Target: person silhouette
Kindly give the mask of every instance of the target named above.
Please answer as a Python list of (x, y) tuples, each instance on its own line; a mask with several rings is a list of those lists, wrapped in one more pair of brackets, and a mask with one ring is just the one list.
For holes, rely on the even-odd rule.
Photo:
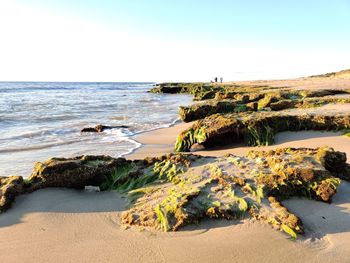
[(218, 78), (216, 76), (214, 79), (215, 83), (219, 82), (218, 81)]
[(223, 81), (223, 77), (220, 77), (220, 83), (224, 82)]

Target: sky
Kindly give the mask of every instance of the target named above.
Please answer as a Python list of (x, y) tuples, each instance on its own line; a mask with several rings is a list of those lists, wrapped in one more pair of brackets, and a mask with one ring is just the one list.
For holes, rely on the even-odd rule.
[(209, 81), (215, 77), (223, 77), (225, 81), (256, 79), (271, 79), (290, 78), (336, 71), (350, 68), (350, 0), (244, 0), (167, 0), (38, 0), (0, 0), (0, 81), (149, 81), (153, 82), (168, 81)]

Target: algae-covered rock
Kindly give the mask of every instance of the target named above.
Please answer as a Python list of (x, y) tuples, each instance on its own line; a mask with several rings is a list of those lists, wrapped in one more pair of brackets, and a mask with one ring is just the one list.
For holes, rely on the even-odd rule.
[(298, 93), (304, 98), (313, 97), (322, 97), (335, 95), (342, 94), (348, 94), (348, 91), (344, 90), (328, 89), (325, 89), (321, 90), (302, 90)]
[(252, 151), (243, 157), (231, 155), (217, 158), (192, 155), (172, 154), (142, 160), (128, 161), (122, 158), (117, 159), (106, 156), (82, 156), (74, 158), (55, 158), (43, 163), (37, 163), (32, 176), (26, 180), (19, 176), (7, 177), (0, 177), (0, 213), (8, 209), (17, 195), (30, 192), (47, 187), (63, 187), (82, 188), (86, 185), (99, 185), (103, 190), (114, 189), (125, 195), (130, 202), (130, 208), (122, 214), (121, 220), (124, 225), (131, 225), (156, 228), (166, 231), (175, 231), (187, 224), (197, 222), (203, 218), (222, 218), (240, 220), (250, 217), (268, 224), (274, 228), (285, 232), (294, 238), (303, 232), (302, 222), (299, 217), (291, 212), (280, 202), (294, 196), (302, 196), (324, 202), (330, 202), (340, 182), (339, 177), (350, 180), (350, 168), (346, 161), (346, 155), (327, 147), (315, 149), (300, 149), (288, 148), (269, 151)]
[(278, 111), (286, 109), (293, 108), (297, 105), (297, 101), (293, 100), (286, 100), (282, 99), (284, 100), (279, 100), (275, 102), (271, 103), (270, 103), (269, 107), (274, 111)]
[(330, 163), (337, 167), (344, 167), (344, 158), (335, 158), (344, 154), (327, 147), (316, 149), (298, 149), (288, 148), (271, 151), (252, 151), (243, 157), (231, 155), (219, 158), (207, 157), (197, 158), (187, 170), (176, 172), (176, 181), (170, 180), (160, 181), (145, 188), (135, 189), (131, 193), (142, 192), (142, 195), (135, 199), (131, 208), (123, 213), (121, 219), (123, 224), (160, 229), (164, 231), (174, 231), (187, 224), (193, 223), (203, 218), (221, 218), (241, 220), (248, 217), (254, 218), (270, 225), (276, 229), (283, 231), (294, 238), (299, 234), (303, 234), (303, 227), (300, 218), (284, 207), (281, 201), (294, 196), (301, 196), (324, 202), (330, 202), (340, 182), (333, 170), (328, 170), (323, 164)]
[(216, 92), (223, 90), (224, 88), (221, 86), (209, 83), (161, 83), (159, 84), (158, 84), (150, 90), (150, 92), (155, 93), (170, 93), (168, 94), (183, 93), (190, 94), (194, 96), (195, 100), (202, 100), (211, 99), (215, 97)]
[(118, 167), (125, 165), (129, 162), (122, 158), (117, 159), (107, 156), (80, 156), (73, 158), (53, 158), (44, 162), (36, 162), (33, 173), (28, 179), (32, 190), (49, 187), (62, 187), (82, 189), (87, 185), (94, 185), (98, 186), (104, 182), (109, 175)]
[(342, 130), (350, 127), (350, 114), (335, 114), (324, 112), (301, 114), (298, 112), (288, 111), (290, 112), (255, 112), (245, 113), (215, 114), (198, 121), (186, 130), (178, 135), (175, 146), (175, 151), (189, 151), (194, 143), (198, 143), (203, 145), (204, 147), (209, 148), (213, 146), (226, 144), (232, 142), (244, 142), (248, 145), (253, 146), (272, 145), (276, 133), (283, 131), (318, 130)]
[(12, 176), (10, 177), (0, 177), (0, 213), (1, 213), (8, 209), (11, 205), (15, 199), (16, 196), (22, 193), (24, 185), (23, 177), (19, 176)]
[(201, 119), (207, 116), (217, 113), (240, 112), (251, 110), (254, 110), (254, 106), (250, 108), (249, 106), (244, 104), (243, 101), (231, 100), (225, 100), (221, 101), (211, 100), (210, 102), (200, 103), (190, 106), (186, 106), (188, 107), (183, 106), (179, 107), (179, 115), (182, 121), (189, 122), (195, 120)]
[[(187, 106), (181, 106), (179, 109), (179, 115), (182, 120), (186, 122), (201, 119), (216, 113), (229, 113), (249, 111), (266, 110), (278, 111), (295, 108), (307, 108), (316, 107), (331, 103), (350, 103), (350, 97), (334, 96), (340, 94), (349, 94), (343, 90), (315, 90), (311, 91), (307, 90), (294, 91), (282, 90), (266, 90), (258, 89), (253, 92), (232, 91), (220, 92), (216, 92), (215, 99), (205, 100), (206, 101)], [(242, 90), (242, 88), (238, 88), (237, 89)]]

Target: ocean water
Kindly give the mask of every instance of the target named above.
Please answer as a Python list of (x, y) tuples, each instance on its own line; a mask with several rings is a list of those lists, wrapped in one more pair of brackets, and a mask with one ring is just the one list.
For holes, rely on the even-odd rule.
[[(190, 104), (192, 99), (187, 95), (152, 94), (146, 92), (152, 87), (153, 83), (66, 83), (0, 82), (0, 176), (18, 175), (27, 176), (32, 172), (33, 166), (36, 161), (43, 161), (52, 157), (69, 157), (86, 154), (95, 155), (103, 154), (118, 157), (129, 153), (141, 145), (129, 137), (141, 132), (169, 126), (177, 120), (177, 114), (178, 106)], [(114, 126), (119, 125), (125, 125), (129, 128), (114, 129), (99, 133), (81, 133), (80, 130), (85, 127), (92, 127), (99, 124)]]

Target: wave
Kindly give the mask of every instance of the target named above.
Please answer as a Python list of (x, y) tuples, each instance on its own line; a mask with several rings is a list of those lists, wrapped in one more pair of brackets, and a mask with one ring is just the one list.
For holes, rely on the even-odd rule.
[(0, 149), (0, 153), (7, 153), (22, 152), (27, 151), (40, 150), (53, 147), (67, 145), (76, 143), (82, 141), (70, 140), (72, 141), (59, 142), (43, 144), (30, 146), (26, 147), (10, 148), (4, 149)]
[(61, 129), (55, 130), (49, 129), (51, 130), (42, 130), (33, 132), (29, 132), (22, 134), (5, 138), (1, 138), (0, 141), (5, 141), (26, 139), (32, 139), (38, 137), (48, 136), (67, 135), (77, 131), (74, 129)]
[[(116, 143), (127, 142), (135, 146), (129, 149), (120, 155), (128, 154), (127, 153), (141, 146), (141, 144), (131, 138), (135, 133), (125, 128), (114, 128), (116, 129), (107, 130), (101, 133), (87, 134), (81, 135), (80, 132), (74, 132), (77, 134), (75, 138), (69, 140), (52, 142), (48, 143), (41, 143), (36, 145), (32, 145), (27, 147), (14, 147), (10, 148), (0, 149), (0, 153), (9, 153), (30, 151), (41, 150), (45, 149), (59, 146), (63, 146), (78, 143), (87, 143), (91, 142), (96, 143)], [(35, 132), (29, 133), (11, 138), (12, 141), (14, 138), (19, 139), (28, 138), (32, 139), (33, 136), (43, 136), (47, 137), (48, 135), (57, 134), (56, 132), (49, 130), (42, 132)], [(6, 142), (5, 138), (0, 140), (2, 140)], [(6, 140), (9, 141), (9, 139)]]

